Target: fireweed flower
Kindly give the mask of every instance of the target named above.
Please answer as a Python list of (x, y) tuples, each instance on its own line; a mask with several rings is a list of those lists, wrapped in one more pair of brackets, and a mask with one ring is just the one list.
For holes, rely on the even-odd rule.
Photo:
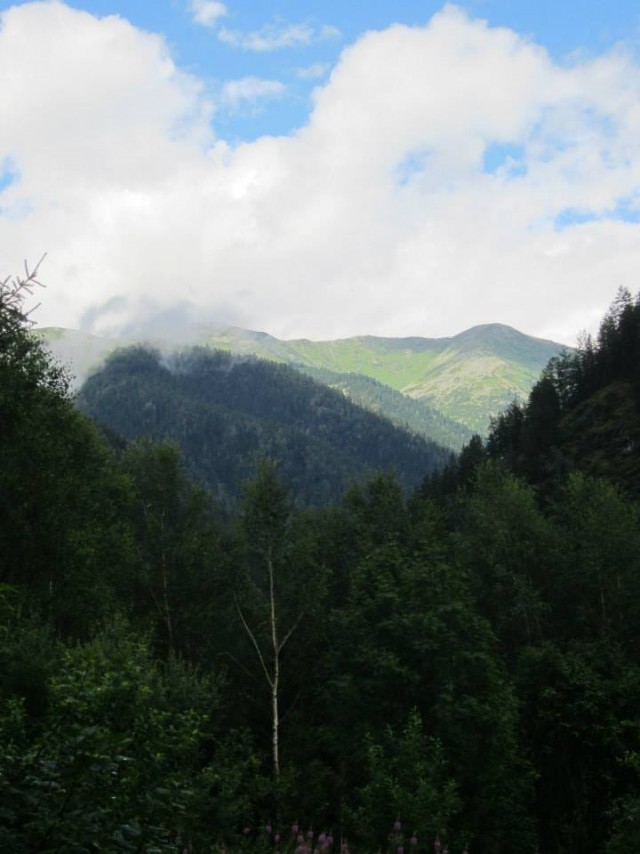
[(413, 848), (417, 847), (418, 841), (416, 834), (414, 833), (410, 840), (410, 844)]
[(402, 826), (399, 817), (398, 817), (394, 823), (393, 828), (394, 832), (399, 832), (402, 830)]

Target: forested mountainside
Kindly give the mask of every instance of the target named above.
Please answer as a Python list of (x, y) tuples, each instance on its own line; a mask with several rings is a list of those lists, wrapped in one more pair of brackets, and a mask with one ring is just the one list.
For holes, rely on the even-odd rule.
[[(28, 331), (23, 305), (26, 283), (13, 279), (0, 288), (0, 850), (24, 854), (76, 851), (213, 852), (320, 850), (359, 853), (448, 850), (454, 854), (625, 854), (638, 846), (640, 805), (640, 524), (635, 467), (618, 468), (618, 447), (585, 439), (587, 452), (568, 453), (582, 433), (578, 413), (617, 387), (616, 404), (606, 408), (607, 431), (626, 436), (637, 391), (640, 302), (623, 293), (603, 323), (601, 334), (574, 358), (552, 363), (514, 427), (510, 413), (496, 422), (485, 444), (475, 437), (452, 467), (408, 497), (392, 474), (375, 474), (328, 507), (296, 509), (274, 463), (260, 461), (236, 508), (223, 512), (215, 497), (188, 479), (175, 444), (111, 440), (74, 407), (64, 375)], [(166, 369), (152, 354), (135, 352), (113, 360), (127, 378), (135, 358), (151, 376)], [(619, 486), (599, 475), (609, 464)]]
[(640, 307), (627, 290), (621, 290), (603, 321), (596, 342), (588, 338), (579, 353), (568, 353), (552, 360), (533, 389), (526, 406), (513, 405), (496, 420), (489, 445), (491, 455), (506, 460), (513, 471), (541, 485), (553, 478), (559, 469), (579, 469), (587, 474), (605, 477), (636, 498), (640, 496)]
[(562, 349), (558, 343), (525, 335), (510, 327), (496, 323), (476, 326), (450, 338), (386, 338), (366, 336), (330, 341), (291, 340), (283, 341), (266, 334), (235, 328), (220, 331), (204, 326), (198, 330), (203, 343), (238, 353), (252, 353), (263, 357), (304, 367), (321, 368), (337, 373), (356, 373), (370, 377), (410, 397), (420, 399), (443, 415), (473, 431), (486, 434), (491, 416), (496, 416), (514, 400), (524, 401), (546, 363)]
[(312, 380), (289, 367), (251, 357), (239, 357), (199, 347), (163, 358), (158, 354), (138, 347), (113, 353), (104, 368), (89, 378), (76, 399), (81, 410), (128, 439), (147, 436), (153, 439), (174, 439), (178, 444), (190, 474), (224, 502), (237, 496), (241, 483), (254, 474), (257, 460), (266, 457), (279, 461), (282, 478), (299, 504), (325, 504), (340, 497), (348, 484), (376, 470), (394, 471), (403, 485), (415, 488), (425, 475), (443, 467), (450, 457), (449, 451), (400, 428), (351, 402), (342, 394)]

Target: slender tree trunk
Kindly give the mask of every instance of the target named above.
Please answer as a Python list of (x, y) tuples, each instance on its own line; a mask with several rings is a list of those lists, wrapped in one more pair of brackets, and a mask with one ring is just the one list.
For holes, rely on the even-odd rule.
[(279, 739), (279, 729), (280, 723), (279, 712), (280, 658), (282, 651), (296, 630), (304, 616), (304, 612), (300, 613), (285, 635), (281, 639), (278, 630), (276, 593), (275, 586), (275, 571), (271, 545), (267, 549), (266, 560), (269, 584), (270, 638), (272, 653), (272, 660), (268, 665), (256, 635), (252, 630), (237, 600), (236, 607), (245, 630), (254, 648), (271, 694), (272, 738), (272, 755), (274, 779), (278, 783), (280, 772)]
[(274, 571), (271, 549), (267, 557), (269, 578), (271, 635), (273, 652), (273, 674), (271, 686), (272, 692), (272, 735), (273, 757), (274, 776), (277, 782), (280, 773), (279, 752), (279, 689), (280, 667), (279, 655), (280, 651), (278, 639), (276, 609)]
[(170, 651), (174, 652), (174, 645), (173, 626), (170, 603), (169, 590), (169, 569), (167, 560), (165, 536), (165, 514), (163, 510), (161, 517), (161, 538), (162, 542), (161, 563), (162, 585), (162, 600), (165, 623), (167, 630)]

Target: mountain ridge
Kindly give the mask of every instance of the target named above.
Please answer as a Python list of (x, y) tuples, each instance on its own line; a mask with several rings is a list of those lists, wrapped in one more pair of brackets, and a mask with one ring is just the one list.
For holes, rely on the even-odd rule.
[(304, 338), (283, 340), (266, 332), (216, 324), (200, 323), (192, 325), (182, 344), (140, 335), (120, 340), (102, 338), (72, 330), (42, 329), (36, 332), (58, 359), (70, 365), (82, 381), (115, 348), (136, 343), (149, 343), (165, 352), (173, 352), (183, 346), (196, 344), (241, 355), (253, 355), (300, 369), (326, 370), (339, 375), (361, 375), (372, 379), (411, 399), (416, 399), (472, 432), (486, 433), (492, 417), (496, 416), (514, 400), (524, 400), (550, 358), (562, 351), (562, 346), (555, 342), (527, 335), (504, 324), (494, 323), (477, 325), (455, 335), (441, 338), (360, 336), (321, 341)]
[(552, 341), (527, 335), (504, 324), (490, 323), (477, 325), (452, 336), (442, 338), (359, 336), (328, 341), (313, 341), (309, 339), (294, 339), (283, 341), (272, 336), (258, 338), (254, 331), (232, 327), (212, 332), (204, 341), (207, 345), (239, 353), (243, 352), (307, 367), (329, 370), (339, 374), (363, 374), (409, 397), (422, 400), (442, 414), (473, 431), (486, 433), (491, 419), (515, 400), (524, 400), (550, 358), (562, 351), (562, 345)]

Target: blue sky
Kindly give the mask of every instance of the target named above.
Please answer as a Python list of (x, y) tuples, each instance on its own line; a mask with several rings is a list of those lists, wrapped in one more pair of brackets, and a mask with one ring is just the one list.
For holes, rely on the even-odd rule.
[(636, 2), (494, 0), (331, 2), (244, 0), (89, 0), (0, 3), (0, 239), (0, 266), (8, 271), (48, 251), (45, 274), (53, 296), (44, 301), (40, 321), (108, 333), (152, 325), (157, 315), (250, 326), (288, 337), (330, 338), (352, 334), (447, 335), (479, 322), (505, 322), (534, 334), (572, 342), (580, 329), (593, 329), (620, 284), (636, 291), (640, 254), (640, 9)]
[[(444, 4), (430, 0), (364, 0), (313, 2), (306, 0), (231, 0), (223, 4), (226, 11), (212, 27), (198, 24), (188, 0), (91, 0), (87, 2), (70, 2), (70, 6), (88, 11), (97, 16), (118, 15), (143, 29), (164, 34), (179, 65), (195, 74), (214, 89), (227, 80), (250, 76), (282, 82), (287, 95), (264, 98), (259, 106), (235, 110), (218, 117), (218, 131), (232, 139), (251, 139), (266, 133), (286, 133), (303, 124), (309, 110), (309, 96), (313, 86), (324, 77), (300, 77), (300, 70), (326, 66), (327, 73), (337, 60), (343, 48), (368, 30), (385, 28), (395, 23), (423, 26)], [(636, 50), (640, 44), (640, 6), (633, 0), (491, 0), (464, 0), (457, 5), (471, 15), (485, 19), (493, 26), (509, 27), (542, 45), (559, 61), (571, 62), (574, 55), (598, 53), (624, 40)], [(228, 30), (238, 34), (263, 33), (275, 36), (294, 26), (300, 26), (311, 31), (309, 41), (292, 42), (291, 46), (260, 51), (234, 46), (220, 39), (220, 31)], [(337, 33), (322, 37), (322, 27), (336, 28)], [(20, 4), (0, 2), (0, 9)]]

